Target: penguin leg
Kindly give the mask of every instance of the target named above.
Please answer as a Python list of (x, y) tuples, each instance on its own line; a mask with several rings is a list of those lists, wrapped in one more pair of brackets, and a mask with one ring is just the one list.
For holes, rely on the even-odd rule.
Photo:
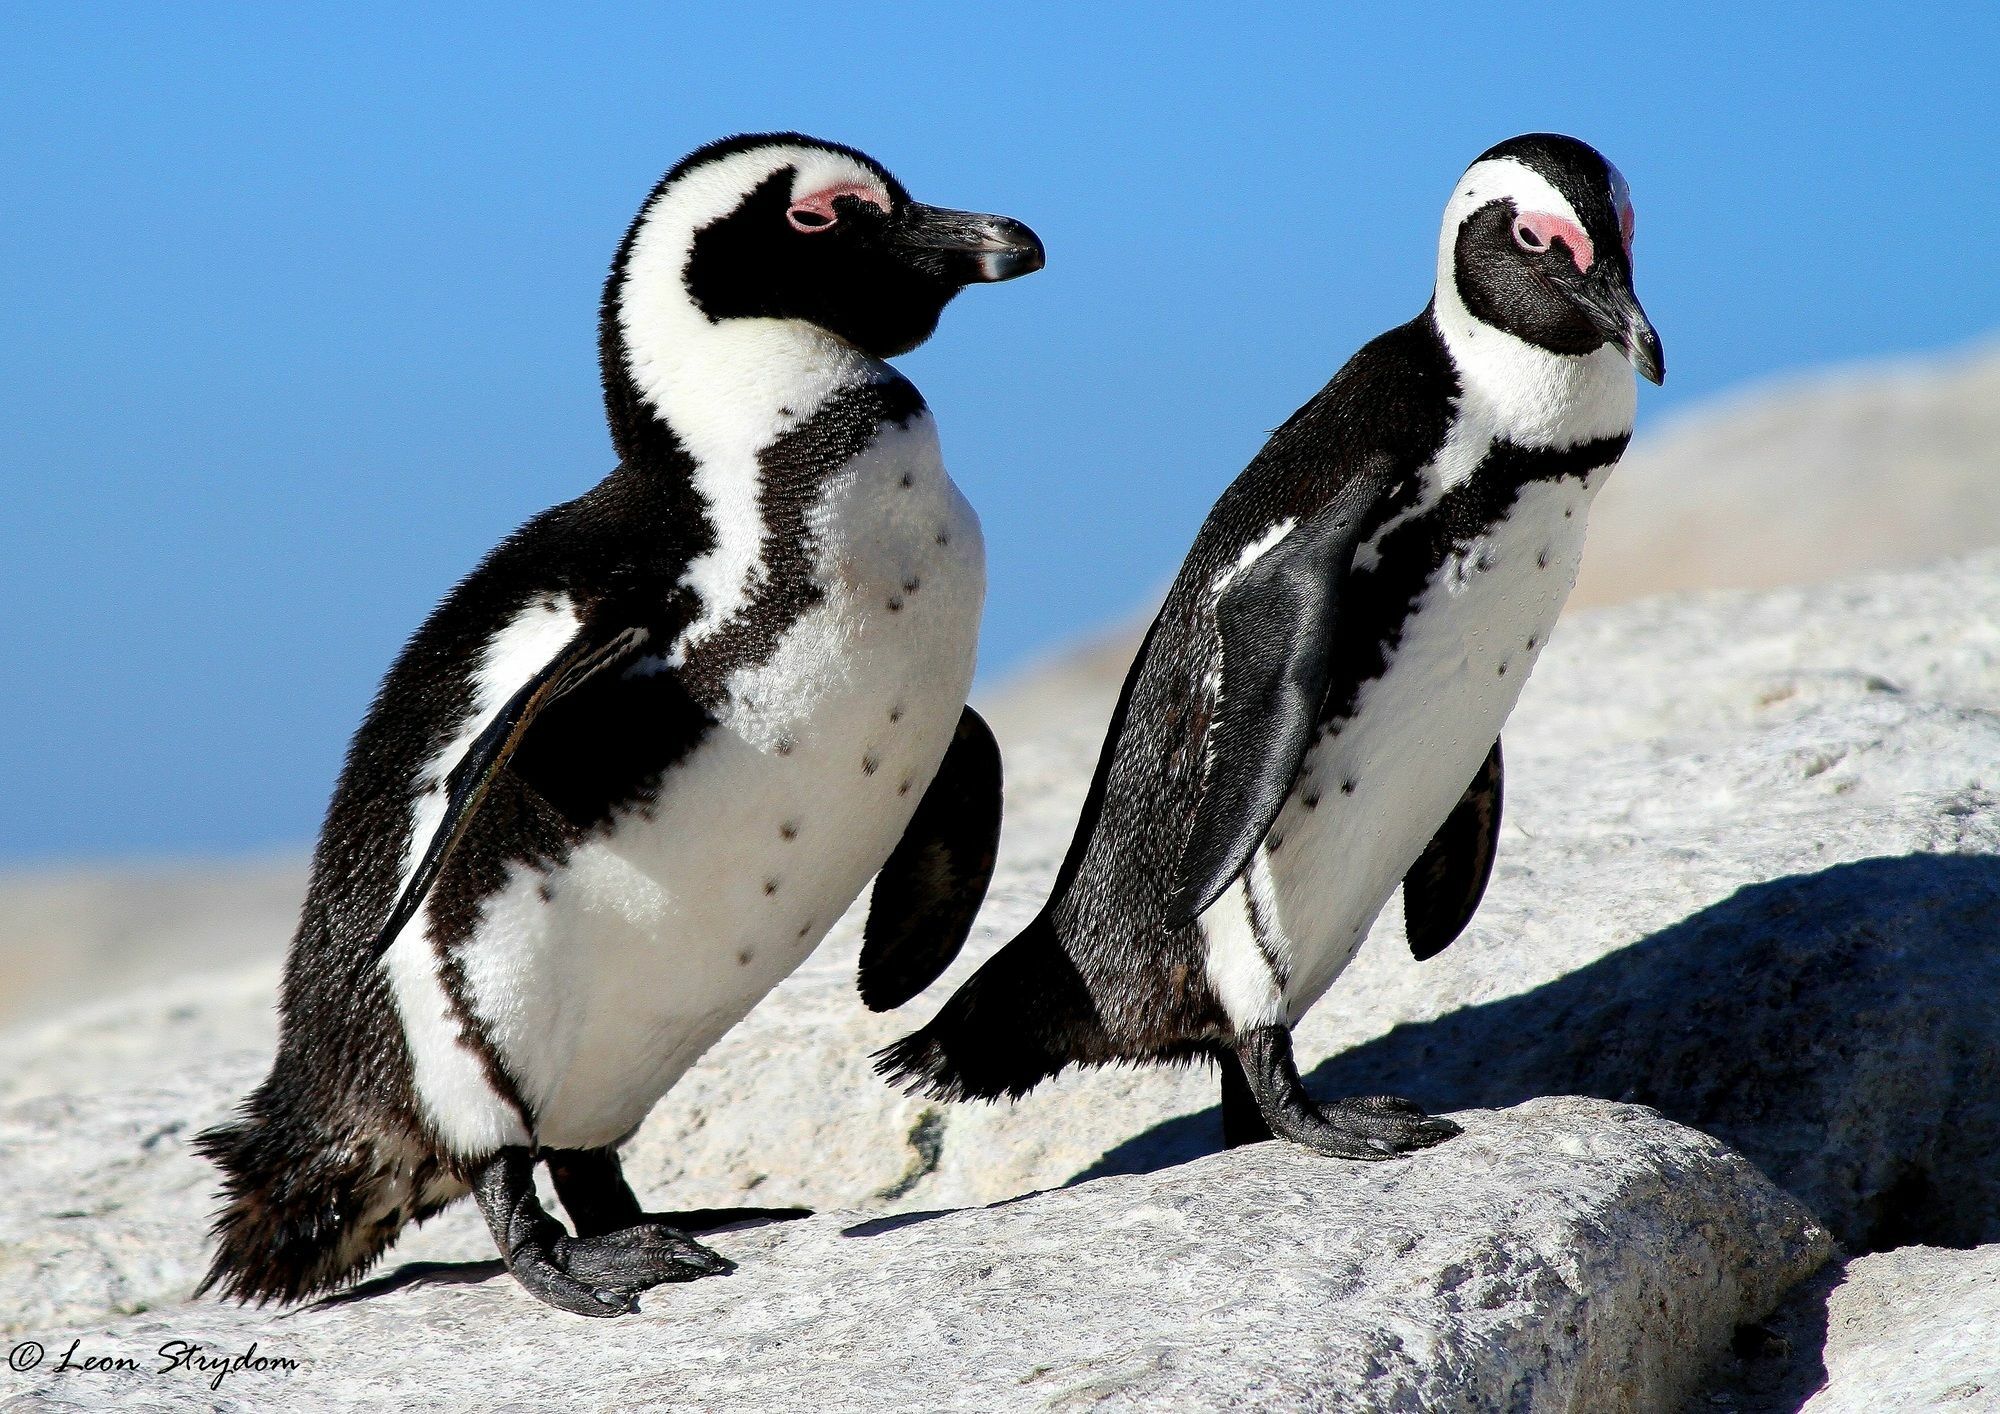
[[(1296, 1065), (1289, 1028), (1269, 1025), (1249, 1031), (1238, 1039), (1233, 1054), (1250, 1101), (1269, 1133), (1335, 1157), (1375, 1161), (1434, 1145), (1461, 1133), (1461, 1127), (1449, 1120), (1430, 1116), (1410, 1101), (1390, 1096), (1359, 1097), (1320, 1104), (1308, 1096)], [(1224, 1065), (1225, 1140), (1229, 1140), (1229, 1069)]]
[(524, 1146), (504, 1147), (476, 1170), (473, 1192), (509, 1270), (536, 1297), (557, 1308), (584, 1316), (609, 1317), (635, 1311), (637, 1293), (666, 1282), (689, 1280), (732, 1270), (733, 1264), (682, 1233), (663, 1224), (645, 1223), (587, 1237), (573, 1238), (539, 1204), (533, 1182), (534, 1154)]
[(622, 1173), (622, 1164), (614, 1148), (543, 1151), (553, 1186), (579, 1237), (590, 1238), (649, 1223), (662, 1225), (686, 1232), (704, 1232), (746, 1221), (783, 1221), (812, 1216), (812, 1210), (800, 1207), (753, 1207), (700, 1209), (658, 1213), (645, 1213)]
[(622, 1173), (622, 1166), (613, 1149), (542, 1150), (555, 1192), (579, 1237), (591, 1237), (633, 1226), (644, 1220), (643, 1210)]
[(1234, 1051), (1225, 1049), (1218, 1052), (1217, 1059), (1221, 1075), (1221, 1114), (1224, 1145), (1229, 1149), (1274, 1138), (1271, 1128), (1266, 1124), (1241, 1062)]

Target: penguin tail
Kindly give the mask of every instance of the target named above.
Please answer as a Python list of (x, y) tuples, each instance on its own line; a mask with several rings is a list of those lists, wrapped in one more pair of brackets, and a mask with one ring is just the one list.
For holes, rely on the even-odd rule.
[(931, 1022), (874, 1055), (877, 1071), (893, 1084), (943, 1100), (1018, 1098), (1072, 1063), (1100, 1063), (1110, 1058), (1097, 1009), (1082, 979), (1044, 914), (991, 958), (948, 1001)]
[(212, 1290), (239, 1301), (292, 1303), (327, 1292), (365, 1273), (410, 1222), (425, 1219), (467, 1189), (459, 1173), (420, 1137), (367, 1124), (307, 1113), (286, 1100), (275, 1073), (242, 1104), (238, 1116), (195, 1137), (193, 1148), (221, 1169), (223, 1204), (213, 1223), (214, 1258), (195, 1295)]

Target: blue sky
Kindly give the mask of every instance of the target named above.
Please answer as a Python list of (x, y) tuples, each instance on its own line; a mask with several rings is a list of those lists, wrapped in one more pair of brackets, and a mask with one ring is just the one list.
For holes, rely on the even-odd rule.
[(10, 506), (0, 525), (0, 860), (217, 852), (310, 840), (350, 732), (383, 668), (441, 591), (519, 520), (589, 486), (611, 465), (594, 381), (594, 301), (616, 239), (655, 176), (688, 148), (729, 131), (795, 127), (869, 149), (923, 199), (1025, 218), (1048, 244), (1046, 272), (960, 299), (931, 345), (901, 361), (937, 410), (949, 464), (987, 525), (991, 578), (983, 660), (988, 679), (1142, 604), (1171, 574), (1208, 505), (1266, 435), (1367, 337), (1419, 310), (1428, 293), (1436, 219), (1458, 172), (1484, 147), (1516, 132), (1554, 127), (1596, 143), (1630, 178), (1639, 215), (1638, 287), (1669, 349), (1670, 386), (1642, 395), (1641, 422), (1739, 384), (1801, 367), (1961, 345), (1997, 328), (2000, 7), (1475, 5), (1190, 7), (1193, 13), (1085, 6), (590, 6), (93, 7), (18, 3), (0, 13), (0, 445)]

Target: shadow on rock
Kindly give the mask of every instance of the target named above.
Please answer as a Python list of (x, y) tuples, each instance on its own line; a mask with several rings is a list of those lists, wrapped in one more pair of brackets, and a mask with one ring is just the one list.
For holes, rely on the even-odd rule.
[(1738, 1414), (1796, 1414), (1828, 1381), (1825, 1354), (1829, 1336), (1829, 1296), (1844, 1278), (1845, 1264), (1836, 1260), (1793, 1290), (1776, 1312), (1762, 1322), (1738, 1327), (1729, 1354), (1711, 1371), (1706, 1395), (1689, 1400), (1688, 1409), (1720, 1407)]
[(841, 1230), (841, 1236), (860, 1238), (879, 1236), (949, 1216), (956, 1210), (938, 1209), (893, 1214), (882, 1217), (864, 1220)]
[[(1732, 1144), (1823, 1218), (1851, 1251), (1866, 1252), (1918, 1242), (1961, 1248), (2000, 1240), (2000, 857), (1915, 854), (1869, 859), (1752, 885), (1674, 925), (1531, 991), (1410, 1025), (1321, 1063), (1308, 1078), (1316, 1095), (1398, 1093), (1436, 1110), (1507, 1107), (1536, 1096), (1571, 1093), (1643, 1104)], [(1156, 1169), (1215, 1149), (1220, 1137), (1218, 1114), (1211, 1111), (1166, 1122), (1113, 1149), (1079, 1178)]]
[(436, 1286), (477, 1284), (505, 1274), (506, 1264), (497, 1258), (467, 1262), (422, 1261), (406, 1263), (387, 1273), (297, 1308), (288, 1314), (337, 1307), (386, 1295), (395, 1291)]

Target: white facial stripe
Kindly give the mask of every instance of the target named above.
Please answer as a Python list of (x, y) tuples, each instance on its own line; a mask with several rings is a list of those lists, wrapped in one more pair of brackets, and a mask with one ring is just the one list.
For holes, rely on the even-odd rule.
[(797, 155), (789, 159), (796, 172), (792, 188), (792, 198), (796, 201), (814, 194), (853, 195), (869, 201), (886, 212), (892, 205), (885, 186), (879, 177), (862, 164), (841, 154), (815, 149), (792, 149)]
[(889, 201), (878, 176), (854, 159), (818, 148), (779, 145), (733, 154), (691, 171), (655, 198), (632, 245), (619, 293), (619, 314), (630, 374), (642, 394), (696, 461), (694, 480), (715, 530), (716, 546), (691, 564), (685, 580), (703, 599), (703, 612), (681, 643), (701, 638), (739, 609), (762, 577), (758, 451), (812, 415), (834, 391), (889, 376), (886, 367), (825, 331), (799, 321), (742, 318), (713, 322), (696, 305), (685, 286), (685, 271), (696, 232), (732, 211), (758, 184), (783, 167), (796, 169), (790, 194), (795, 198), (841, 186), (871, 190)]
[(1486, 437), (1500, 437), (1524, 446), (1568, 447), (1587, 440), (1631, 433), (1637, 390), (1630, 366), (1620, 350), (1607, 345), (1581, 357), (1551, 353), (1472, 316), (1457, 291), (1455, 247), (1462, 222), (1493, 200), (1511, 199), (1519, 212), (1543, 212), (1582, 228), (1573, 206), (1545, 178), (1517, 160), (1508, 158), (1478, 162), (1462, 177), (1446, 209), (1439, 236), (1434, 312), (1461, 381), (1460, 414)]
[(795, 198), (841, 184), (881, 190), (880, 180), (854, 159), (817, 149), (779, 145), (735, 154), (694, 169), (653, 200), (631, 249), (619, 293), (620, 319), (631, 373), (641, 393), (672, 426), (698, 461), (739, 449), (746, 421), (766, 427), (781, 406), (802, 417), (816, 406), (820, 366), (863, 358), (825, 332), (791, 321), (742, 319), (713, 324), (694, 303), (683, 280), (695, 234), (731, 211), (761, 182), (785, 166), (796, 168), (791, 194)]
[(1475, 212), (1495, 200), (1511, 200), (1519, 213), (1546, 213), (1581, 229), (1584, 224), (1565, 197), (1544, 177), (1516, 159), (1508, 158), (1478, 162), (1463, 175), (1448, 204), (1440, 232), (1437, 263), (1437, 277), (1440, 290), (1453, 282), (1457, 236), (1462, 223)]
[(841, 181), (823, 187), (809, 188), (802, 182), (795, 182), (792, 203), (794, 209), (801, 207), (830, 212), (834, 201), (844, 196), (867, 202), (886, 214), (892, 206), (886, 192), (879, 183), (862, 183), (851, 181)]
[(776, 172), (789, 166), (795, 173), (789, 194), (794, 199), (827, 188), (841, 186), (877, 194), (876, 199), (886, 208), (889, 204), (881, 179), (865, 165), (845, 155), (815, 147), (775, 144), (742, 151), (703, 164), (688, 172), (655, 197), (646, 214), (641, 240), (670, 240), (684, 249), (696, 231), (731, 212), (746, 195)]

